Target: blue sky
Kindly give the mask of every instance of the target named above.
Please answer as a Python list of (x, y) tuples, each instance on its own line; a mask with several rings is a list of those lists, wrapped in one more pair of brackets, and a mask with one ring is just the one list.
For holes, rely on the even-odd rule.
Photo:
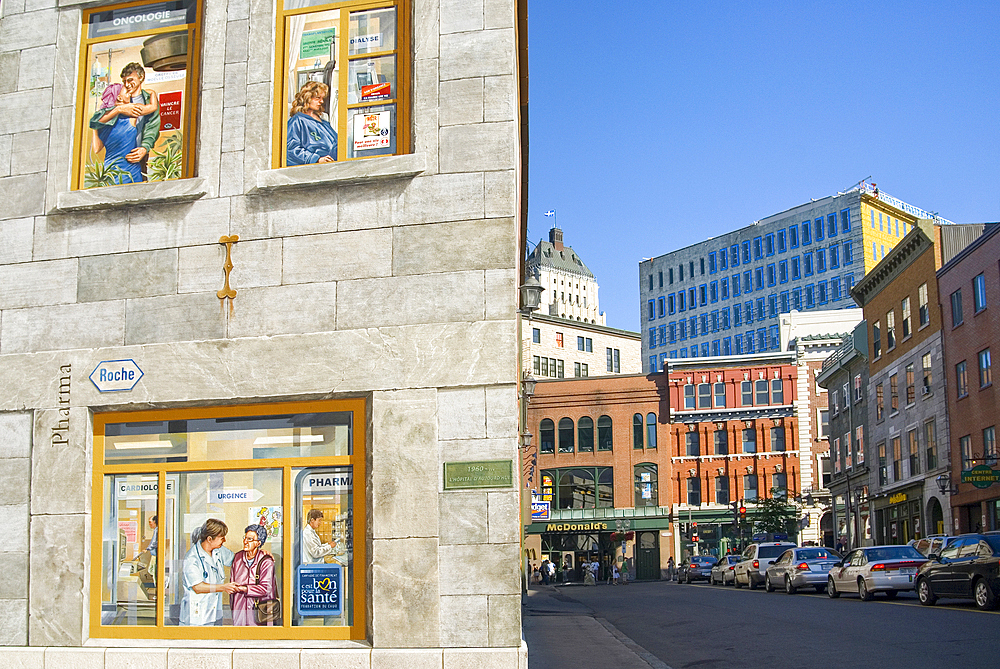
[(993, 1), (931, 2), (676, 2), (672, 0), (621, 4), (588, 0), (531, 0), (529, 7), (530, 126), (529, 245), (547, 237), (551, 221), (542, 214), (554, 208), (566, 242), (576, 250), (598, 278), (601, 306), (611, 327), (639, 329), (638, 262), (750, 223), (798, 204), (846, 190), (869, 175), (882, 191), (959, 223), (1000, 221), (1000, 37), (1000, 3)]

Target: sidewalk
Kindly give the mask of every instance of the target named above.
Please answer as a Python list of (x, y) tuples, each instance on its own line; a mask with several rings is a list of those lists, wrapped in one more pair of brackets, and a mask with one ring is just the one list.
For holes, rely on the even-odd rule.
[(647, 652), (605, 620), (594, 617), (594, 611), (572, 598), (573, 589), (580, 586), (557, 586), (532, 584), (527, 594), (522, 596), (522, 630), (528, 649), (528, 669), (579, 669), (583, 667), (614, 667), (624, 669), (671, 669)]

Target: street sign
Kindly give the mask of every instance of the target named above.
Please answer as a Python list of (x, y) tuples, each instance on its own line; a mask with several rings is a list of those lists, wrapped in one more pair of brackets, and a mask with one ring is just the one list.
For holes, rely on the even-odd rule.
[(89, 378), (98, 390), (102, 392), (131, 391), (144, 374), (135, 362), (130, 359), (121, 360), (101, 361), (91, 374)]

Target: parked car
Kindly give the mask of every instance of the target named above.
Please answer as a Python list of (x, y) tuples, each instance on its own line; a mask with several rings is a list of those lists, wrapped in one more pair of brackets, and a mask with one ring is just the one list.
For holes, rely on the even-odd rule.
[(921, 604), (931, 606), (940, 598), (952, 598), (973, 599), (980, 610), (991, 610), (996, 608), (1000, 591), (1000, 534), (967, 534), (953, 538), (939, 555), (932, 553), (928, 562), (921, 566), (916, 577), (916, 591)]
[(733, 583), (735, 565), (742, 560), (741, 555), (726, 555), (721, 557), (717, 563), (712, 568), (709, 579), (711, 584), (716, 584), (729, 585)]
[(787, 549), (796, 547), (796, 544), (788, 542), (763, 542), (751, 544), (744, 550), (741, 561), (734, 568), (734, 586), (739, 588), (747, 584), (751, 590), (764, 582), (764, 575), (767, 567)]
[(895, 598), (899, 591), (913, 590), (918, 568), (928, 559), (910, 545), (887, 545), (855, 549), (847, 554), (838, 564), (831, 568), (827, 582), (827, 594), (832, 598), (838, 597), (843, 593), (857, 593), (862, 600), (867, 601), (871, 600), (875, 592), (884, 592), (888, 598)]
[(818, 593), (825, 590), (830, 569), (844, 557), (832, 549), (820, 547), (801, 547), (787, 550), (765, 570), (765, 590), (770, 593), (777, 587), (783, 587), (786, 593), (794, 595), (800, 587), (814, 587)]
[(932, 554), (940, 555), (943, 548), (948, 545), (949, 540), (953, 538), (947, 535), (931, 535), (924, 538), (912, 540), (907, 544), (912, 546), (925, 556)]
[(712, 568), (718, 559), (709, 555), (698, 555), (685, 558), (678, 569), (678, 583), (691, 583), (697, 580), (709, 580)]

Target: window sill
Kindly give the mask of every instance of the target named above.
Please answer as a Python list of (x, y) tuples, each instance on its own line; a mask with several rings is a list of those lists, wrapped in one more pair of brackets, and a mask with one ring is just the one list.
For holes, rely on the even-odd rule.
[(62, 212), (103, 210), (129, 206), (162, 203), (188, 202), (202, 198), (208, 193), (204, 178), (196, 177), (159, 182), (149, 182), (96, 188), (58, 193), (55, 211)]
[(422, 173), (426, 170), (426, 157), (424, 153), (387, 156), (333, 163), (288, 167), (258, 172), (256, 186), (251, 192), (263, 193), (298, 188), (304, 188), (327, 185), (341, 185), (382, 180), (410, 178)]

